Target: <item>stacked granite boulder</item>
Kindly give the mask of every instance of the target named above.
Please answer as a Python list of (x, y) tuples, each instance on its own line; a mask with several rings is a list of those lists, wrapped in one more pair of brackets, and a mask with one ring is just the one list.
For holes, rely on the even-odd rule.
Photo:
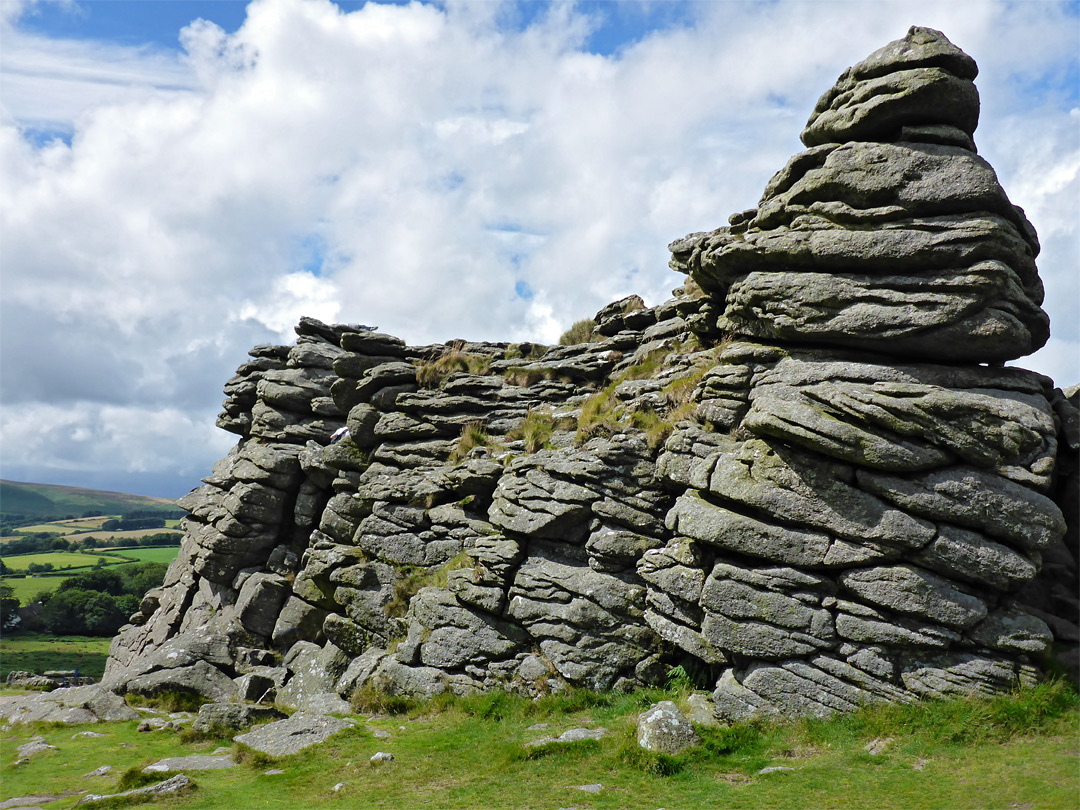
[(116, 691), (190, 690), (213, 700), (263, 700), (323, 712), (344, 711), (350, 694), (364, 686), (415, 696), (505, 688), (532, 694), (573, 686), (626, 689), (664, 682), (676, 664), (712, 689), (720, 718), (833, 712), (875, 701), (1000, 691), (1038, 678), (1052, 644), (1077, 643), (1076, 487), (1077, 405), (1042, 376), (1001, 364), (1039, 348), (1047, 338), (1034, 231), (973, 147), (978, 104), (975, 63), (936, 31), (914, 29), (844, 73), (819, 102), (802, 136), (807, 147), (770, 181), (758, 208), (732, 217), (729, 226), (674, 242), (672, 267), (691, 276), (669, 301), (649, 309), (636, 295), (601, 309), (590, 343), (555, 347), (463, 342), (416, 348), (368, 328), (301, 320), (295, 347), (257, 347), (232, 381), (219, 423), (242, 441), (181, 504), (190, 511), (181, 555), (113, 644), (105, 682)]
[[(721, 446), (695, 453), (694, 428), (669, 442), (669, 479), (690, 487), (667, 516), (681, 558), (709, 557), (708, 575), (679, 606), (692, 622), (657, 604), (646, 618), (676, 643), (697, 646), (702, 657), (725, 665), (715, 693), (719, 713), (731, 719), (761, 712), (817, 712), (853, 708), (866, 700), (999, 691), (1032, 678), (1053, 637), (1048, 624), (1018, 603), (1016, 596), (1041, 570), (1041, 552), (1061, 541), (1066, 529), (1063, 513), (1049, 497), (1059, 440), (1049, 380), (1030, 372), (996, 366), (1041, 347), (1049, 334), (1035, 262), (1039, 242), (1021, 210), (1010, 203), (990, 166), (976, 155), (972, 137), (979, 115), (975, 63), (937, 31), (916, 28), (847, 71), (819, 101), (801, 137), (808, 148), (771, 179), (757, 208), (732, 217), (729, 226), (674, 242), (672, 264), (725, 304), (713, 329), (738, 335), (708, 379), (711, 425), (731, 434)], [(702, 570), (702, 565), (663, 561), (665, 571)]]

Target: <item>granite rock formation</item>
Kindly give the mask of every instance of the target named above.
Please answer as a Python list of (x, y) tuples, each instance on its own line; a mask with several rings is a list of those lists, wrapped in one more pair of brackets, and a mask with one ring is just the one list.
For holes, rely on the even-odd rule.
[(622, 689), (665, 682), (673, 666), (711, 688), (719, 719), (842, 712), (868, 702), (999, 691), (1040, 678), (1051, 652), (1076, 655), (1078, 394), (1067, 396), (1043, 376), (1002, 364), (1038, 349), (1048, 338), (1033, 226), (1009, 200), (972, 140), (979, 113), (975, 62), (935, 30), (916, 28), (848, 70), (819, 101), (801, 137), (806, 147), (770, 180), (757, 208), (732, 216), (728, 226), (673, 242), (671, 267), (689, 277), (671, 300), (650, 309), (634, 296), (601, 309), (590, 343), (555, 347), (464, 342), (418, 347), (366, 328), (301, 320), (295, 346), (258, 346), (230, 382), (220, 426), (241, 436), (237, 446), (181, 504), (189, 511), (182, 553), (112, 646), (105, 684), (121, 693), (183, 688), (216, 700), (274, 701), (309, 711), (333, 712), (361, 686), (414, 696), (503, 688), (534, 694), (573, 686)]

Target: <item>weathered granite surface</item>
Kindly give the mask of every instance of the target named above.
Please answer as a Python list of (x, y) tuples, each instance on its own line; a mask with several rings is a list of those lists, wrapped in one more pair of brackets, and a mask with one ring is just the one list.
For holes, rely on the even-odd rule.
[(650, 308), (634, 295), (601, 310), (590, 343), (554, 347), (464, 342), (418, 347), (366, 328), (301, 319), (295, 346), (258, 346), (229, 382), (219, 424), (241, 441), (181, 503), (188, 511), (182, 553), (112, 646), (104, 684), (119, 692), (182, 689), (216, 700), (263, 699), (321, 714), (340, 712), (360, 686), (417, 697), (508, 687), (531, 695), (574, 686), (623, 689), (664, 682), (673, 665), (713, 690), (716, 716), (824, 714), (874, 702), (1005, 690), (1038, 679), (1054, 649), (1068, 662), (1079, 642), (1077, 588), (1078, 395), (1033, 372), (1002, 365), (1042, 346), (1049, 334), (1036, 265), (1038, 238), (972, 142), (979, 113), (975, 63), (935, 30), (916, 28), (848, 70), (818, 103), (802, 136), (807, 147), (770, 180), (757, 207), (731, 217), (728, 225), (673, 242), (671, 266), (690, 277), (665, 303)]

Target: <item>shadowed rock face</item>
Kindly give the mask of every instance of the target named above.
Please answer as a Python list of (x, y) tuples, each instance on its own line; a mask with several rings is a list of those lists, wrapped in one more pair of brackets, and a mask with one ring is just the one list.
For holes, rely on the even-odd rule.
[(1008, 198), (971, 140), (978, 118), (975, 63), (937, 31), (916, 28), (847, 71), (818, 103), (802, 136), (806, 146), (768, 184), (758, 208), (731, 217), (729, 226), (672, 243), (672, 266), (691, 277), (666, 303), (649, 309), (635, 296), (603, 308), (590, 344), (554, 348), (478, 343), (417, 347), (365, 328), (301, 320), (293, 347), (258, 347), (230, 382), (220, 425), (242, 439), (182, 505), (190, 511), (182, 553), (113, 644), (105, 683), (118, 691), (181, 688), (214, 698), (276, 699), (310, 711), (336, 705), (362, 684), (420, 697), (508, 686), (531, 695), (570, 684), (602, 689), (662, 683), (676, 664), (713, 689), (718, 716), (824, 714), (869, 702), (1000, 691), (1036, 679), (1051, 645), (1076, 650), (1076, 493), (1077, 405), (1039, 374), (999, 365), (1039, 348), (1047, 339), (1034, 229)]

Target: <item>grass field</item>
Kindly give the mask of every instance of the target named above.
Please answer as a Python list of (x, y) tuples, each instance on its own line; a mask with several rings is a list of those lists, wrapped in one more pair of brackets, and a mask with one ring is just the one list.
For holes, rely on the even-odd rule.
[[(68, 535), (69, 539), (79, 541), (89, 538), (94, 538), (99, 540), (120, 539), (129, 542), (134, 542), (148, 535), (176, 531), (165, 528), (158, 528), (154, 529), (149, 529), (118, 531), (98, 530), (91, 531), (74, 535)], [(179, 542), (179, 532), (176, 532), (178, 536)]]
[[(110, 550), (106, 553), (82, 553), (56, 552), (8, 557), (4, 558), (5, 564), (13, 571), (26, 571), (30, 562), (50, 562), (52, 557), (77, 558), (81, 566), (42, 574), (22, 577), (5, 576), (0, 581), (12, 588), (14, 595), (24, 606), (35, 596), (44, 591), (54, 592), (65, 579), (93, 569), (97, 559), (106, 559), (106, 568), (144, 562), (170, 563), (179, 554), (180, 546), (168, 546)], [(21, 565), (14, 565), (17, 560)]]
[[(746, 808), (873, 808), (877, 810), (917, 810), (931, 808), (1024, 808), (1075, 810), (1080, 789), (1080, 771), (1077, 767), (1080, 720), (1075, 693), (1059, 683), (989, 700), (966, 700), (870, 710), (846, 717), (781, 725), (759, 723), (700, 730), (705, 744), (685, 754), (668, 758), (643, 751), (633, 738), (636, 715), (665, 694), (601, 695), (576, 693), (533, 701), (496, 694), (430, 702), (399, 715), (357, 714), (358, 726), (296, 756), (274, 760), (233, 747), (237, 768), (190, 773), (197, 789), (165, 803), (172, 808), (579, 808)], [(229, 740), (188, 738), (166, 730), (139, 734), (133, 721), (87, 726), (105, 738), (77, 737), (75, 727), (16, 727), (5, 735), (11, 750), (36, 733), (56, 747), (5, 773), (0, 798), (89, 789), (95, 793), (117, 793), (123, 775), (165, 757), (210, 752)], [(523, 743), (580, 726), (607, 728), (607, 738), (527, 750)], [(74, 794), (47, 805), (58, 810), (74, 806), (80, 797)], [(378, 751), (392, 753), (394, 761), (374, 765), (368, 760)], [(115, 770), (106, 777), (82, 775), (107, 763)], [(868, 754), (868, 742), (888, 738), (881, 754)], [(582, 785), (601, 785), (597, 793), (582, 792)], [(784, 770), (761, 774), (770, 765)]]
[(40, 553), (4, 557), (4, 565), (13, 572), (26, 572), (31, 564), (52, 564), (55, 570), (66, 569), (72, 569), (91, 568), (96, 564), (98, 559), (104, 559), (106, 564), (117, 564), (117, 560), (104, 554), (94, 553), (62, 552), (44, 552)]
[(0, 681), (5, 681), (8, 673), (13, 670), (22, 670), (38, 672), (61, 669), (79, 669), (81, 674), (100, 679), (103, 673), (111, 638), (72, 636), (54, 636), (49, 634), (21, 632), (4, 636), (0, 641)]
[(152, 547), (133, 549), (117, 549), (115, 553), (139, 562), (147, 562), (170, 563), (179, 555), (180, 546), (165, 546), (163, 547)]
[[(46, 523), (36, 524), (19, 528), (13, 537), (17, 539), (20, 535), (36, 533), (48, 533), (66, 535), (72, 534), (81, 530), (79, 527), (71, 525), (66, 522), (56, 522), (52, 523)], [(90, 527), (86, 527), (86, 531), (92, 528), (100, 528), (100, 521), (96, 526)]]
[(0, 543), (17, 540), (28, 534), (35, 533), (47, 533), (56, 534), (77, 542), (89, 538), (101, 539), (120, 538), (135, 541), (145, 536), (168, 531), (179, 532), (181, 521), (177, 519), (167, 519), (163, 528), (116, 531), (103, 531), (101, 527), (104, 521), (118, 516), (104, 516), (89, 518), (79, 518), (46, 522), (19, 528), (14, 534), (0, 536)]
[(61, 583), (67, 578), (74, 575), (70, 572), (65, 572), (59, 575), (53, 576), (36, 575), (29, 577), (5, 577), (0, 580), (1, 584), (12, 587), (14, 598), (18, 598), (21, 605), (27, 605), (32, 598), (45, 591), (51, 593), (58, 589)]

